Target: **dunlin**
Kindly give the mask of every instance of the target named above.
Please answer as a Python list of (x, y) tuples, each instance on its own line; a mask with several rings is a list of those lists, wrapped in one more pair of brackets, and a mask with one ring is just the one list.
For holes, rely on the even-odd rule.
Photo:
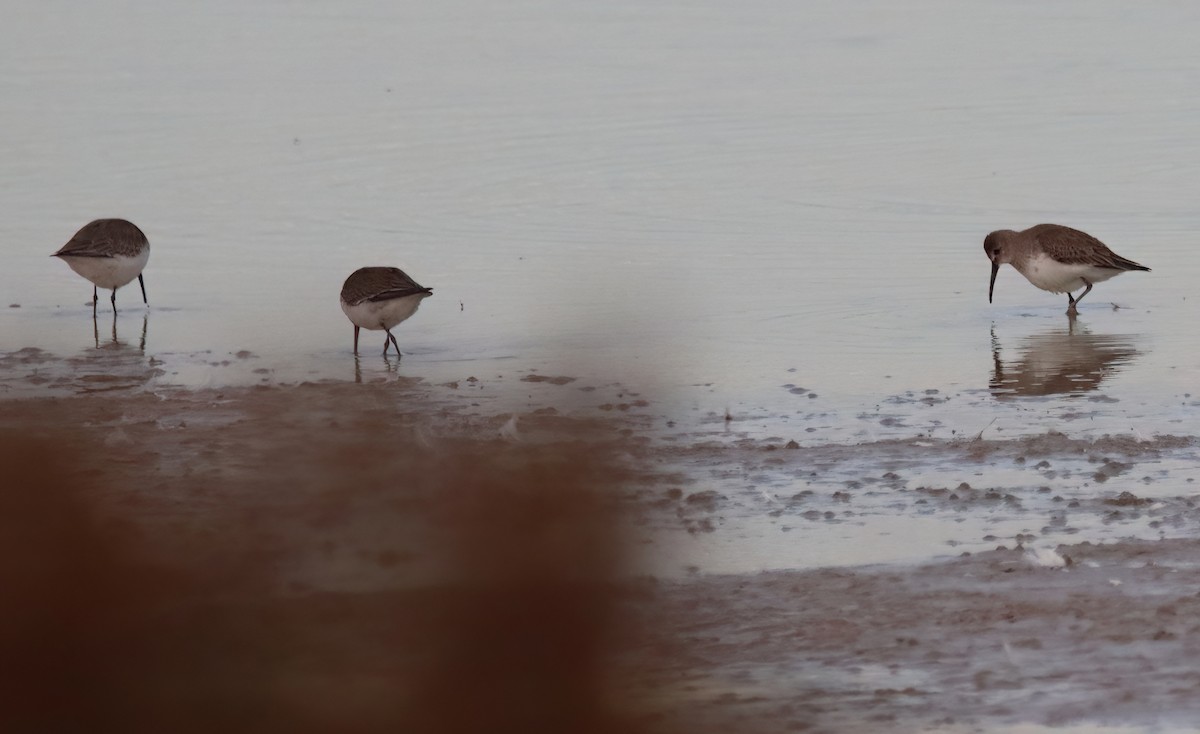
[(63, 259), (74, 271), (94, 284), (93, 299), (93, 309), (95, 313), (98, 296), (97, 287), (112, 289), (111, 303), (115, 314), (115, 291), (137, 278), (141, 287), (144, 302), (148, 306), (142, 273), (149, 256), (149, 243), (143, 232), (131, 222), (121, 219), (101, 219), (90, 222), (82, 228), (53, 256)]
[(354, 351), (356, 355), (360, 328), (386, 331), (384, 355), (388, 352), (389, 343), (396, 346), (397, 355), (400, 356), (400, 350), (391, 329), (414, 314), (422, 300), (432, 294), (432, 289), (419, 285), (400, 269), (393, 267), (365, 267), (357, 270), (345, 281), (340, 297), (341, 308), (354, 326)]
[[(1038, 288), (1054, 293), (1066, 293), (1068, 297), (1068, 313), (1075, 313), (1077, 304), (1092, 288), (1094, 284), (1131, 270), (1149, 271), (1151, 269), (1118, 255), (1097, 239), (1081, 231), (1057, 224), (1039, 224), (1023, 231), (1001, 230), (990, 233), (984, 240), (984, 249), (992, 264), (989, 288), (989, 303), (991, 302), (997, 273), (1002, 264), (1009, 263)], [(1071, 292), (1084, 288), (1083, 292), (1077, 299)]]

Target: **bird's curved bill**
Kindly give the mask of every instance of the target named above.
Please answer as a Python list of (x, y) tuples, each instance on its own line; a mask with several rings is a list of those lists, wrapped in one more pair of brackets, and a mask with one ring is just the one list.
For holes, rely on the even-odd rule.
[(995, 280), (1000, 266), (998, 262), (994, 261), (992, 263), (989, 287), (989, 303), (992, 303)]

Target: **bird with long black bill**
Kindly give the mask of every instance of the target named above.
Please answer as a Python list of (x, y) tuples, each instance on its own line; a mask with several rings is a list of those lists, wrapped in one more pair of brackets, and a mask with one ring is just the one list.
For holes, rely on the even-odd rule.
[[(1116, 254), (1097, 238), (1078, 230), (1057, 224), (1040, 224), (1022, 231), (1000, 230), (988, 234), (984, 241), (984, 249), (991, 263), (988, 303), (992, 302), (995, 282), (1001, 265), (1010, 264), (1036, 287), (1054, 293), (1066, 293), (1068, 297), (1068, 314), (1077, 313), (1077, 305), (1092, 289), (1095, 284), (1129, 271), (1149, 271), (1149, 268)], [(1077, 297), (1072, 294), (1079, 289), (1084, 291)]]

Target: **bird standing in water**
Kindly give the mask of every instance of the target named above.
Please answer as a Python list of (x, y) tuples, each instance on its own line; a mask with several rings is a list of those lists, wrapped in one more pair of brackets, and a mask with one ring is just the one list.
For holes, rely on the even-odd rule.
[[(1091, 290), (1095, 283), (1101, 282), (1127, 271), (1147, 271), (1151, 269), (1118, 255), (1097, 239), (1081, 231), (1057, 224), (1040, 224), (1022, 231), (1002, 230), (991, 232), (984, 240), (984, 250), (992, 264), (989, 288), (989, 303), (991, 303), (997, 274), (1002, 264), (1010, 264), (1038, 288), (1054, 293), (1066, 293), (1068, 297), (1068, 314), (1077, 313), (1076, 306)], [(1082, 288), (1084, 292), (1075, 298), (1071, 293)]]
[(144, 233), (135, 225), (125, 219), (99, 219), (89, 223), (82, 228), (57, 252), (52, 255), (65, 261), (74, 271), (94, 284), (93, 299), (93, 311), (95, 315), (98, 298), (98, 286), (112, 290), (111, 301), (114, 315), (116, 311), (115, 300), (116, 290), (137, 278), (141, 287), (144, 303), (148, 305), (142, 272), (149, 258), (149, 243)]
[(422, 300), (432, 294), (432, 289), (419, 285), (400, 269), (393, 267), (365, 267), (357, 270), (348, 277), (341, 291), (340, 302), (342, 309), (354, 326), (354, 353), (357, 354), (360, 328), (386, 331), (384, 356), (390, 344), (396, 347), (397, 356), (402, 356), (391, 329), (414, 314)]

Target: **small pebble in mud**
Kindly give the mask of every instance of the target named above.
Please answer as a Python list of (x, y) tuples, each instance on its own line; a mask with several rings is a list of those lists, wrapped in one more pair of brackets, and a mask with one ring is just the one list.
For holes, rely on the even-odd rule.
[(19, 308), (21, 307), (20, 304), (16, 303), (13, 303), (9, 305), (9, 308)]
[(1108, 499), (1104, 500), (1104, 504), (1120, 506), (1135, 506), (1149, 504), (1151, 500), (1139, 498), (1135, 495), (1127, 491), (1123, 491), (1114, 499)]
[(798, 443), (794, 439), (788, 441), (783, 448), (788, 449), (799, 449), (800, 447)]
[(724, 499), (723, 495), (711, 490), (690, 494), (686, 500), (687, 503), (700, 509), (711, 511), (715, 510), (718, 500)]
[(553, 385), (564, 385), (576, 380), (577, 378), (565, 376), (553, 376), (555, 377), (533, 374), (520, 378), (520, 381), (533, 383), (540, 382), (547, 382)]
[(1034, 468), (1037, 469), (1045, 469), (1051, 466), (1049, 462), (1044, 460), (1036, 464)]
[(814, 399), (818, 397), (818, 394), (814, 392), (811, 392), (806, 396), (810, 399)]
[(971, 485), (965, 482), (961, 482), (956, 488), (956, 490), (963, 491), (968, 491), (972, 489)]

